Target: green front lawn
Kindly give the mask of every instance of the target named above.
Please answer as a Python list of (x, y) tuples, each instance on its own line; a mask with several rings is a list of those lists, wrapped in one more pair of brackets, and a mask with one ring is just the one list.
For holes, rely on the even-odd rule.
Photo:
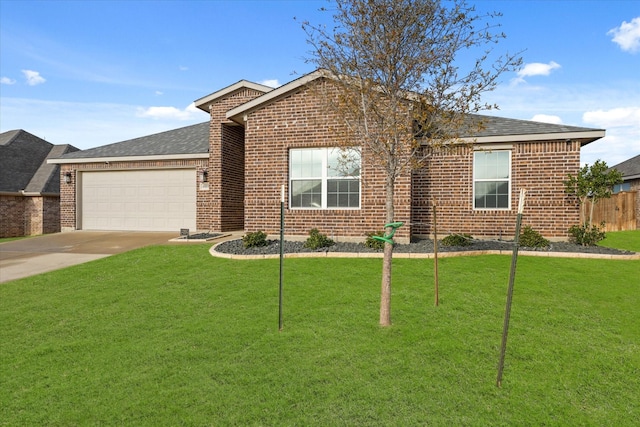
[(378, 324), (381, 259), (286, 259), (284, 277), (284, 331), (278, 332), (278, 260), (244, 261), (212, 258), (208, 253), (209, 245), (148, 247), (66, 269), (0, 285), (0, 425), (342, 425), (636, 425), (640, 415), (640, 261), (519, 257), (502, 389), (495, 386), (510, 260), (508, 255), (440, 259), (440, 307), (433, 307), (433, 260), (394, 259), (392, 327), (383, 330)]

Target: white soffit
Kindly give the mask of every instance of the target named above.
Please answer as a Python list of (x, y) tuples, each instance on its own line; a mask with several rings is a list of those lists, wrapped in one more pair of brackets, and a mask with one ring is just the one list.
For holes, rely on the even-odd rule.
[(196, 154), (185, 154), (163, 155), (134, 156), (122, 157), (106, 157), (84, 158), (80, 158), (48, 159), (46, 163), (53, 164), (67, 164), (90, 163), (121, 162), (150, 161), (178, 160), (193, 159), (209, 159), (209, 153), (198, 153)]
[(605, 130), (590, 130), (592, 131), (556, 133), (532, 134), (512, 135), (504, 135), (486, 136), (474, 138), (460, 138), (461, 142), (482, 144), (491, 143), (498, 143), (521, 142), (534, 141), (567, 140), (589, 139), (592, 141), (605, 137)]

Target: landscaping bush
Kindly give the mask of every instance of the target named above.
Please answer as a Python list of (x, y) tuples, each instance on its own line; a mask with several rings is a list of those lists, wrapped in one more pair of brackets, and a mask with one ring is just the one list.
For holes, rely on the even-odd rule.
[(318, 229), (315, 228), (310, 230), (309, 234), (309, 238), (305, 241), (304, 246), (305, 248), (316, 249), (333, 246), (334, 241), (325, 235), (320, 233)]
[(473, 238), (468, 234), (452, 234), (445, 237), (441, 242), (443, 246), (471, 246)]
[(377, 250), (383, 250), (385, 242), (373, 238), (373, 236), (377, 236), (382, 237), (384, 236), (384, 231), (376, 231), (378, 232), (373, 232), (367, 233), (367, 238), (364, 244), (366, 246), (365, 247)]
[(534, 230), (531, 226), (527, 225), (519, 237), (519, 245), (524, 247), (533, 248), (545, 248), (549, 246), (549, 240), (545, 239), (538, 231)]
[(571, 242), (585, 246), (595, 246), (597, 243), (605, 238), (605, 233), (603, 230), (605, 223), (601, 222), (600, 227), (592, 224), (591, 226), (587, 223), (581, 225), (574, 225), (569, 229), (570, 239)]
[(244, 247), (247, 248), (266, 246), (268, 245), (267, 236), (264, 232), (260, 231), (255, 232), (247, 233), (242, 239)]

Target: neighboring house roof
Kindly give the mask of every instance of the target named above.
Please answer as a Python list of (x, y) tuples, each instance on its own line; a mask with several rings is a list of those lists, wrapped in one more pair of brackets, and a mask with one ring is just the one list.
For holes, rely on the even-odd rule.
[(50, 163), (80, 163), (98, 160), (102, 161), (174, 159), (183, 158), (208, 158), (209, 144), (209, 121), (181, 128), (89, 149), (66, 154), (55, 159), (50, 159)]
[[(568, 139), (581, 141), (582, 146), (605, 136), (605, 130), (530, 121), (475, 114), (471, 116), (482, 120), (484, 128), (473, 135), (464, 136), (478, 143), (512, 142)], [(238, 123), (242, 124), (246, 115), (260, 108), (285, 96), (316, 79), (330, 77), (326, 70), (320, 69), (303, 76), (228, 111), (225, 117)]]
[(77, 151), (78, 149), (68, 144), (54, 145), (24, 130), (19, 129), (0, 133), (0, 192), (10, 193), (49, 194), (59, 194), (59, 167), (47, 164), (47, 158), (56, 157), (68, 152)]
[(640, 178), (640, 154), (616, 165), (611, 167), (611, 169), (615, 169), (619, 171), (623, 175), (623, 179), (626, 181)]

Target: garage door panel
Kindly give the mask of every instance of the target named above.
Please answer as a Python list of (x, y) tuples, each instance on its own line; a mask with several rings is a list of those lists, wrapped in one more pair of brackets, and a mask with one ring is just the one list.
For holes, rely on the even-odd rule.
[(196, 229), (196, 175), (194, 169), (165, 169), (161, 170), (82, 172), (82, 187), (79, 201), (81, 214), (80, 229), (107, 230), (174, 231), (184, 228)]

